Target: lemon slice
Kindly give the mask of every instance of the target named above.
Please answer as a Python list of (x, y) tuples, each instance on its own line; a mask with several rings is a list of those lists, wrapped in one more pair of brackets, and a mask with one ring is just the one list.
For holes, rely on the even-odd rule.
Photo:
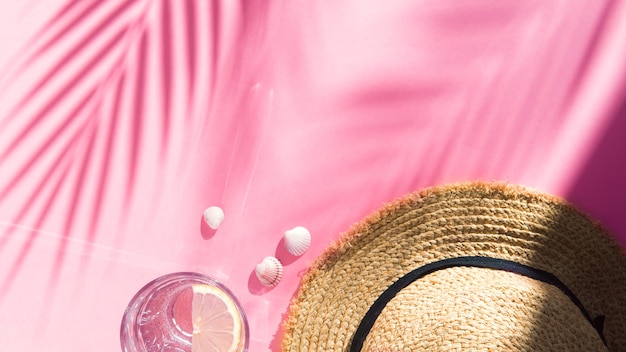
[(214, 286), (202, 284), (196, 284), (192, 286), (193, 291), (192, 306), (192, 322), (193, 326), (192, 343), (192, 352), (232, 352), (239, 350), (243, 326), (238, 309), (233, 300), (223, 291), (219, 288)]

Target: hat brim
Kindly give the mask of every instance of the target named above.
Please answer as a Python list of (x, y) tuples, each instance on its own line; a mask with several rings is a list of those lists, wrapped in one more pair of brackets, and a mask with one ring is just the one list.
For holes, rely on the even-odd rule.
[(365, 313), (380, 294), (394, 282), (411, 270), (442, 259), (466, 256), (479, 256), (509, 260), (554, 274), (577, 296), (590, 316), (605, 316), (604, 334), (610, 351), (626, 350), (626, 305), (623, 298), (626, 291), (626, 257), (622, 249), (600, 225), (562, 199), (520, 187), (499, 183), (466, 183), (432, 188), (408, 195), (388, 204), (355, 225), (317, 259), (303, 278), (299, 291), (291, 304), (284, 325), (283, 351), (306, 350), (344, 351), (349, 347), (353, 335)]

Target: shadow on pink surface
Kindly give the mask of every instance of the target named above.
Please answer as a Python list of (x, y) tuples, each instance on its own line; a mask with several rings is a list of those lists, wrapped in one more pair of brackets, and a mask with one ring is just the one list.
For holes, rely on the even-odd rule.
[[(617, 239), (621, 243), (623, 248), (626, 248), (626, 222), (624, 201), (626, 196), (626, 97), (625, 95), (620, 105), (616, 110), (612, 119), (601, 138), (599, 138), (591, 157), (577, 177), (566, 197), (582, 210), (603, 224)], [(573, 144), (571, 148), (577, 148)]]
[[(100, 1), (64, 2), (22, 48), (20, 59), (4, 79), (11, 83), (2, 91), (3, 101), (12, 105), (0, 121), (0, 165), (5, 176), (0, 181), (3, 219), (15, 224), (25, 224), (37, 230), (44, 229), (89, 242), (110, 241), (99, 237), (103, 232), (100, 220), (124, 222), (131, 204), (136, 201), (138, 174), (147, 168), (157, 168), (168, 161), (169, 146), (174, 134), (204, 123), (211, 105), (206, 99), (214, 94), (219, 68), (228, 88), (230, 71), (223, 67), (222, 37), (224, 33), (223, 9), (219, 1), (212, 1), (199, 9), (193, 0), (174, 2), (165, 0), (156, 2), (136, 1)], [(26, 260), (40, 233), (32, 230), (1, 284), (8, 288)], [(60, 241), (50, 280), (53, 286), (63, 266), (67, 241)], [(16, 227), (9, 227), (0, 239), (0, 253), (10, 239)], [(182, 104), (174, 102), (174, 94), (184, 90), (186, 99)], [(235, 22), (235, 26), (248, 26), (255, 21)], [(186, 42), (176, 43), (174, 37), (186, 37)], [(86, 265), (90, 257), (87, 253), (83, 257)], [(149, 176), (159, 180), (160, 173)], [(243, 6), (245, 12), (250, 12), (249, 6)], [(173, 121), (172, 115), (183, 116)]]

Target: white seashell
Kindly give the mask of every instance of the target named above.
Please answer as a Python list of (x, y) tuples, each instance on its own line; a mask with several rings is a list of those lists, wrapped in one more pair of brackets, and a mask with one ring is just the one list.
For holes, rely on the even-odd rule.
[(266, 286), (273, 286), (277, 285), (282, 278), (283, 272), (283, 267), (279, 260), (274, 257), (268, 256), (261, 261), (255, 268), (255, 272), (257, 277), (262, 284)]
[(219, 207), (215, 206), (211, 206), (204, 211), (203, 214), (204, 219), (208, 226), (215, 230), (219, 228), (224, 219), (224, 214), (223, 210)]
[(305, 228), (299, 226), (285, 232), (284, 237), (284, 245), (288, 252), (295, 256), (299, 256), (305, 253), (308, 249), (311, 243), (311, 233)]

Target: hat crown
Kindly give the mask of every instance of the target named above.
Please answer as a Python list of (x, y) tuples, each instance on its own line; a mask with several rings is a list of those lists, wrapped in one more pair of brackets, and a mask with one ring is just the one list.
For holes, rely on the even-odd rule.
[(568, 296), (553, 285), (514, 273), (501, 270), (473, 267), (454, 267), (437, 271), (411, 283), (397, 294), (383, 309), (363, 343), (362, 351), (400, 351), (408, 349), (415, 351), (582, 351), (608, 351), (598, 333)]

